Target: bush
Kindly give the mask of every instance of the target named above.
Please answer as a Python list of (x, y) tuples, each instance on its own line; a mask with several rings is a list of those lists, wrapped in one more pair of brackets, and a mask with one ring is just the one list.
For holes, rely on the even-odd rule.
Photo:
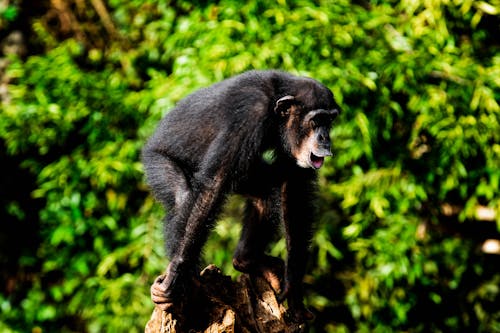
[[(307, 280), (308, 304), (318, 314), (311, 330), (319, 332), (374, 331), (463, 331), (500, 332), (498, 256), (484, 254), (478, 249), (486, 237), (498, 237), (500, 160), (500, 60), (496, 29), (500, 22), (499, 2), (379, 1), (364, 2), (334, 1), (267, 2), (258, 0), (243, 4), (230, 0), (213, 3), (112, 0), (106, 10), (76, 1), (63, 10), (74, 16), (73, 26), (51, 25), (51, 2), (43, 1), (36, 7), (13, 2), (10, 12), (29, 13), (29, 17), (3, 14), (0, 23), (11, 30), (22, 24), (37, 37), (28, 41), (26, 58), (12, 58), (3, 80), (8, 83), (8, 98), (3, 100), (0, 124), (1, 155), (7, 171), (1, 177), (4, 227), (0, 230), (3, 291), (0, 295), (1, 328), (8, 331), (142, 331), (152, 309), (148, 285), (165, 267), (159, 220), (163, 213), (143, 184), (139, 153), (143, 143), (163, 114), (190, 91), (251, 68), (278, 68), (316, 78), (332, 88), (344, 111), (332, 130), (335, 154), (320, 172), (319, 226), (312, 242), (313, 260)], [(205, 258), (232, 274), (230, 257), (238, 236), (241, 201), (231, 200), (205, 251)], [(284, 242), (279, 242), (270, 252), (283, 255)]]

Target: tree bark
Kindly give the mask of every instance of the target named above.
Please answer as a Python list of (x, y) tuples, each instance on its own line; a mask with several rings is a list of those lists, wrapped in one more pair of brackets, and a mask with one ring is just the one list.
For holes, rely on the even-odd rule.
[(288, 322), (286, 314), (286, 310), (283, 305), (279, 304), (276, 298), (275, 293), (267, 281), (259, 277), (242, 274), (236, 282), (229, 277), (223, 275), (219, 269), (213, 265), (210, 265), (200, 273), (200, 285), (190, 298), (190, 302), (185, 307), (181, 315), (176, 315), (175, 310), (164, 311), (156, 307), (145, 329), (145, 333), (166, 333), (195, 332), (215, 333), (252, 332), (302, 332), (306, 330), (305, 325)]

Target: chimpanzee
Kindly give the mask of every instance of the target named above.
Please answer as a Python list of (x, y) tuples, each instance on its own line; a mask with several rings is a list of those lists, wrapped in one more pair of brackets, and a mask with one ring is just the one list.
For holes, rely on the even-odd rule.
[[(154, 195), (165, 207), (168, 213), (165, 219), (166, 247), (171, 260), (165, 274), (155, 281), (151, 288), (152, 300), (164, 310), (175, 304), (182, 304), (188, 291), (196, 281), (198, 261), (204, 244), (227, 195), (231, 193), (241, 194), (247, 199), (241, 237), (234, 255), (233, 266), (241, 272), (261, 275), (278, 291), (282, 276), (280, 300), (288, 299), (288, 311), (294, 322), (303, 322), (313, 316), (303, 305), (302, 279), (304, 275), (314, 212), (314, 196), (317, 170), (323, 165), (325, 157), (331, 155), (331, 143), (329, 133), (333, 119), (339, 114), (340, 110), (330, 90), (313, 79), (295, 76), (281, 71), (268, 70), (246, 72), (195, 92), (183, 99), (161, 121), (158, 127), (143, 149), (143, 160), (148, 183)], [(284, 225), (288, 255), (285, 266), (282, 260), (264, 254), (276, 228), (282, 220)]]

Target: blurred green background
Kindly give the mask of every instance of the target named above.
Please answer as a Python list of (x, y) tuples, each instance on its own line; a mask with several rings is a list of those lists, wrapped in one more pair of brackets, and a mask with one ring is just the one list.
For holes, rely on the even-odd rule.
[[(240, 1), (66, 0), (6, 0), (0, 1), (0, 305), (0, 332), (141, 332), (154, 307), (149, 297), (149, 284), (166, 268), (161, 229), (162, 208), (154, 202), (145, 185), (139, 157), (141, 147), (159, 120), (177, 101), (194, 90), (246, 70), (274, 68), (316, 78), (332, 89), (344, 111), (332, 130), (334, 153), (320, 173), (319, 216), (306, 283), (308, 305), (316, 315), (311, 332), (500, 332), (500, 257), (498, 247), (500, 219), (500, 0), (311, 1)], [(203, 254), (205, 263), (215, 263), (235, 277), (230, 261), (240, 227), (241, 199), (231, 199)], [(285, 255), (282, 240), (270, 250), (274, 255)]]

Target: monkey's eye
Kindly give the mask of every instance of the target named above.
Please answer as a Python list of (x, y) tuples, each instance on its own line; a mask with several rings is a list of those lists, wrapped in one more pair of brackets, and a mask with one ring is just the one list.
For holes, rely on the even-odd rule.
[(331, 121), (327, 119), (323, 119), (317, 118), (309, 121), (309, 124), (312, 129), (316, 129), (320, 127), (330, 127)]

